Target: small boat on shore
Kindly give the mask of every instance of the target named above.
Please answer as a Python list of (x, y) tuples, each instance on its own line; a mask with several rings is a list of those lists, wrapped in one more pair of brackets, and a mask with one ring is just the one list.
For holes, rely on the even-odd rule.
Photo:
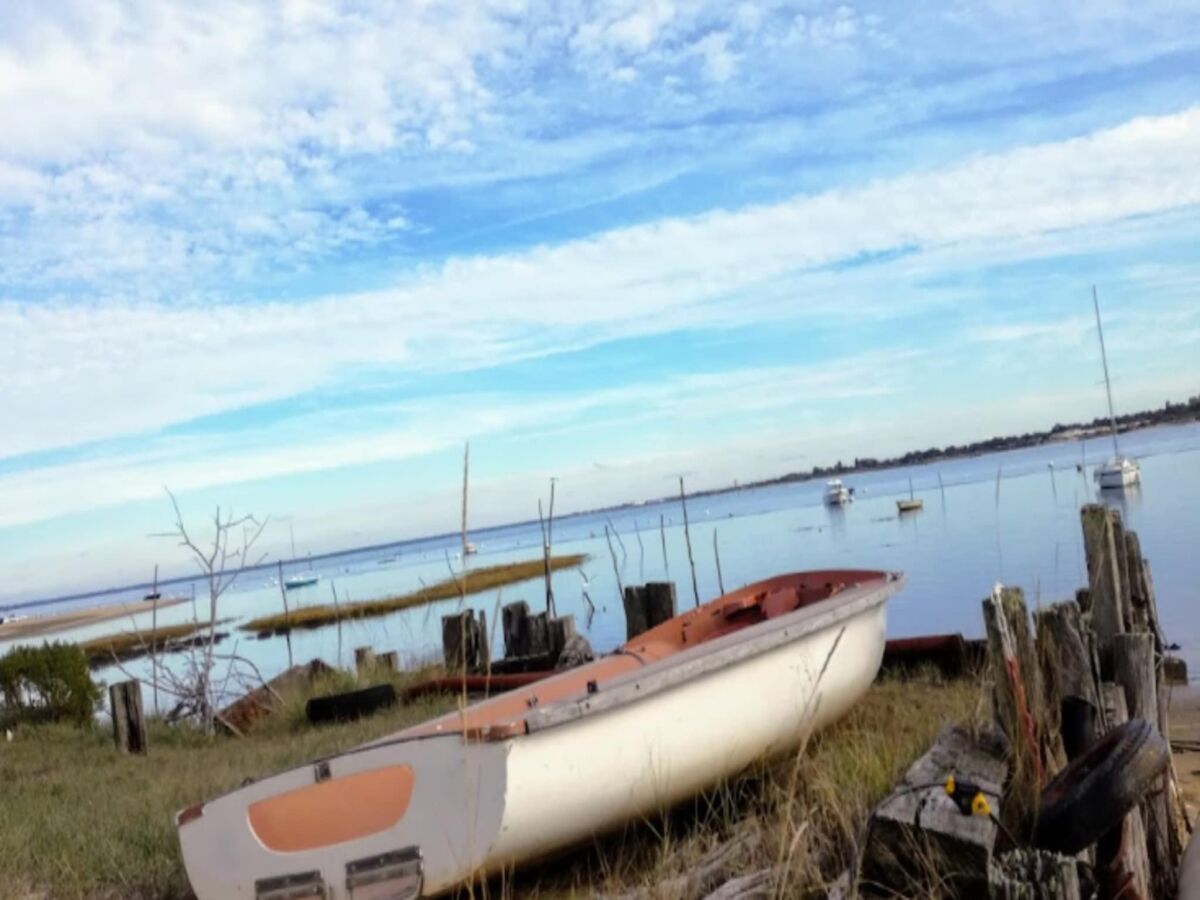
[(827, 482), (826, 488), (824, 494), (824, 501), (825, 505), (833, 507), (838, 507), (846, 505), (853, 501), (853, 490), (846, 487), (840, 479), (832, 479)]
[(884, 649), (887, 599), (904, 583), (899, 574), (864, 570), (824, 570), (781, 576), (737, 590), (652, 628), (608, 656), (340, 754), (269, 777), (181, 811), (176, 818), (186, 870), (198, 900), (278, 900), (285, 897), (386, 897), (403, 900), (434, 895), (554, 853), (684, 800), (764, 757), (792, 751), (809, 733), (838, 719), (860, 699), (878, 672)]

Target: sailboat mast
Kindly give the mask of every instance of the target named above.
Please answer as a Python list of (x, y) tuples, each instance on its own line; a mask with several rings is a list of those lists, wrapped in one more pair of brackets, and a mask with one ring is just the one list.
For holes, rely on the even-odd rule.
[(464, 447), (464, 462), (461, 529), (462, 554), (464, 561), (467, 553), (468, 491), (469, 455), (469, 440)]
[(1107, 363), (1107, 359), (1097, 293), (1095, 285), (1093, 285), (1093, 300), (1102, 357), (1102, 361), (1105, 380), (1108, 409), (1115, 456), (1120, 457), (1117, 439), (1117, 429), (1113, 407), (1110, 378)]

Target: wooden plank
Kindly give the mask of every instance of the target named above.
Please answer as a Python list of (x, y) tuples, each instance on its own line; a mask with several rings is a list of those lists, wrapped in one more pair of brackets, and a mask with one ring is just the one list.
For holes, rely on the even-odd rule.
[(889, 895), (928, 896), (931, 870), (939, 892), (954, 896), (986, 896), (998, 827), (993, 817), (963, 814), (943, 788), (948, 775), (953, 774), (957, 780), (979, 785), (998, 819), (1007, 768), (1001, 746), (976, 741), (966, 729), (948, 724), (943, 728), (928, 751), (911, 766), (900, 783), (870, 815), (861, 866), (861, 883), (885, 887)]
[(674, 582), (650, 582), (645, 585), (644, 592), (644, 602), (645, 616), (648, 628), (652, 628), (675, 617), (677, 605), (676, 587)]
[(623, 604), (625, 615), (627, 641), (633, 639), (646, 631), (649, 627), (646, 613), (645, 586), (629, 585), (624, 587), (623, 596)]
[(1088, 504), (1081, 509), (1081, 517), (1089, 585), (1091, 623), (1097, 637), (1098, 649), (1103, 677), (1108, 678), (1111, 670), (1110, 648), (1112, 639), (1124, 631), (1125, 616), (1122, 607), (1122, 592), (1119, 563), (1114, 540), (1113, 521), (1109, 508), (1100, 504)]
[(1083, 896), (1079, 879), (1077, 859), (1034, 849), (1024, 848), (1010, 851), (998, 858), (993, 870), (989, 897), (993, 900), (1082, 900)]
[(147, 737), (143, 711), (143, 704), (140, 683), (135, 679), (111, 685), (109, 689), (110, 707), (113, 721), (115, 746), (118, 752), (126, 754), (145, 754), (147, 750)]
[[(1154, 656), (1154, 639), (1149, 633), (1117, 635), (1112, 648), (1114, 677), (1124, 691), (1129, 717), (1143, 719), (1158, 728), (1159, 708)], [(1174, 897), (1181, 849), (1171, 835), (1172, 822), (1167, 781), (1164, 775), (1141, 803), (1144, 820), (1151, 871), (1151, 883), (1156, 897)]]

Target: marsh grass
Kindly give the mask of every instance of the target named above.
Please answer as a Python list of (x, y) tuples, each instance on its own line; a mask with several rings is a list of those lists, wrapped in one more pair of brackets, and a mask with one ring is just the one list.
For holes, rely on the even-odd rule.
[[(0, 826), (0, 898), (183, 898), (189, 896), (172, 817), (179, 808), (238, 786), (246, 777), (259, 777), (348, 748), (455, 708), (460, 698), (446, 695), (428, 697), (355, 723), (313, 729), (305, 721), (302, 708), (309, 695), (353, 687), (354, 675), (338, 671), (319, 678), (310, 688), (287, 693), (274, 714), (260, 721), (245, 739), (208, 739), (194, 731), (152, 722), (147, 758), (118, 757), (107, 730), (44, 726), (20, 730), (12, 744), (0, 744), (0, 776), (4, 801)], [(879, 682), (840, 723), (814, 737), (801, 753), (757, 765), (743, 775), (671, 811), (635, 824), (542, 866), (471, 888), (472, 897), (584, 898), (598, 896), (680, 897), (658, 889), (694, 871), (708, 853), (734, 835), (753, 829), (757, 840), (732, 861), (730, 876), (777, 866), (782, 872), (773, 885), (774, 897), (813, 896), (851, 862), (868, 812), (931, 741), (944, 720), (971, 721), (977, 714), (981, 688), (976, 680), (947, 681), (925, 676)], [(392, 677), (398, 688), (438, 672), (431, 666)]]
[[(316, 628), (342, 620), (374, 617), (413, 607), (494, 589), (544, 576), (546, 563), (540, 559), (504, 564), (469, 570), (461, 577), (452, 577), (407, 594), (376, 600), (337, 604), (323, 604), (297, 608), (287, 613), (256, 618), (240, 626), (244, 631), (284, 633), (297, 628)], [(550, 571), (577, 567), (587, 558), (585, 553), (551, 557)]]
[(174, 625), (161, 626), (156, 629), (123, 632), (99, 637), (78, 644), (86, 655), (90, 664), (99, 665), (111, 662), (113, 658), (124, 660), (150, 654), (153, 645), (161, 652), (167, 652), (171, 649), (168, 645), (172, 642), (179, 641), (196, 636), (208, 628), (208, 622), (188, 622)]

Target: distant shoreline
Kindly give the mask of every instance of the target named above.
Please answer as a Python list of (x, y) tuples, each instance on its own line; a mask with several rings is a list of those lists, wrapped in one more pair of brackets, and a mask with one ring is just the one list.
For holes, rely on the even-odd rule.
[[(816, 466), (807, 471), (793, 472), (770, 478), (689, 492), (686, 497), (705, 497), (771, 486), (983, 455), (991, 453), (1090, 438), (1105, 433), (1109, 428), (1108, 420), (1101, 417), (1086, 423), (1058, 424), (1047, 430), (991, 438), (966, 444), (910, 451), (900, 456), (884, 459), (856, 458), (851, 466), (840, 462), (828, 467)], [(1167, 402), (1162, 408), (1131, 413), (1115, 417), (1119, 432), (1124, 433), (1165, 425), (1181, 425), (1200, 421), (1200, 394), (1180, 403)], [(409, 539), (340, 549), (282, 562), (285, 566), (304, 561), (312, 562), (358, 552), (368, 552), (457, 537), (459, 533), (455, 531)], [(11, 612), (107, 594), (151, 588), (151, 581), (117, 586), (0, 606), (0, 611)], [(559, 521), (595, 514), (627, 510), (678, 500), (678, 495), (671, 495), (577, 511), (555, 517)], [(473, 537), (501, 530), (537, 524), (536, 518), (468, 530)], [(158, 580), (159, 586), (187, 583), (196, 580), (194, 575)], [(279, 560), (239, 570), (245, 572), (275, 569)]]
[[(81, 609), (28, 617), (0, 623), (0, 640), (23, 639), (46, 636), (83, 626), (125, 617), (152, 613), (154, 606), (152, 602), (142, 601), (95, 606)], [(157, 607), (159, 611), (187, 602), (191, 598), (167, 598), (159, 601)]]

